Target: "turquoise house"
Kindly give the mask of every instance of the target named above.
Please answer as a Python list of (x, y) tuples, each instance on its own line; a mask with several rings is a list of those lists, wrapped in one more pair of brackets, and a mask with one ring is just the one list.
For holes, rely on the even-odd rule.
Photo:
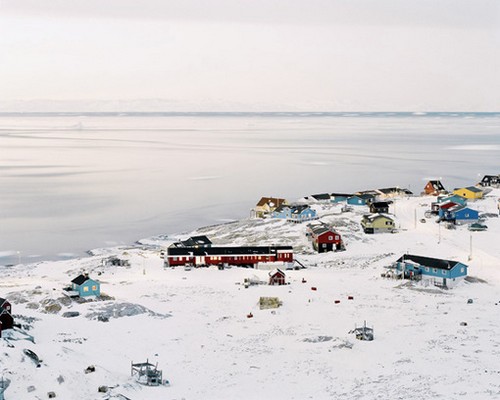
[(330, 199), (331, 203), (337, 203), (345, 201), (347, 201), (348, 198), (353, 196), (352, 194), (338, 193), (333, 193), (331, 194), (330, 195)]
[(439, 196), (437, 199), (437, 203), (444, 203), (449, 201), (463, 206), (467, 205), (467, 200), (466, 198), (456, 194), (448, 196)]
[(90, 278), (89, 278), (87, 274), (82, 274), (77, 277), (71, 281), (72, 285), (72, 291), (77, 292), (79, 297), (94, 296), (100, 296), (100, 283)]
[(405, 254), (395, 262), (395, 268), (404, 279), (421, 280), (442, 287), (450, 288), (455, 286), (464, 279), (467, 275), (468, 266), (460, 262), (413, 255), (409, 254)]

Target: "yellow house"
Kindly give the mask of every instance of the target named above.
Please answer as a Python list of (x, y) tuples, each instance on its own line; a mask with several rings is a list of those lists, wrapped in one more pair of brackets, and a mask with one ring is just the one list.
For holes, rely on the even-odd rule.
[(470, 187), (459, 188), (454, 190), (453, 193), (463, 197), (470, 200), (481, 199), (483, 198), (483, 191), (480, 189), (474, 186), (468, 186)]
[(268, 197), (262, 197), (255, 207), (255, 216), (258, 218), (264, 218), (264, 216), (268, 215), (280, 206), (288, 204), (285, 199)]
[(369, 234), (373, 233), (382, 232), (393, 232), (395, 229), (395, 223), (393, 219), (387, 215), (378, 213), (379, 214), (374, 214), (364, 215), (361, 221), (361, 225), (365, 233)]

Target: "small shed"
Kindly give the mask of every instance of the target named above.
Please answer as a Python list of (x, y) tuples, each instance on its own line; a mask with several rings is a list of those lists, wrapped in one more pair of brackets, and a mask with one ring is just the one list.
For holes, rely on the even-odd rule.
[(345, 248), (340, 234), (327, 226), (323, 225), (318, 225), (314, 226), (309, 226), (309, 232), (312, 242), (313, 247), (318, 253), (322, 253), (332, 251), (337, 251), (344, 250)]
[(131, 363), (131, 376), (135, 377), (138, 382), (144, 385), (151, 386), (158, 386), (162, 384), (162, 371), (158, 370), (157, 365), (152, 364), (148, 361), (141, 363)]
[(269, 272), (269, 285), (285, 285), (286, 283), (285, 279), (286, 277), (284, 272), (279, 269), (275, 269), (275, 270)]
[(76, 292), (77, 292), (79, 297), (96, 296), (100, 296), (100, 283), (90, 278), (89, 278), (88, 274), (82, 274), (77, 277), (71, 281), (72, 284), (71, 289)]

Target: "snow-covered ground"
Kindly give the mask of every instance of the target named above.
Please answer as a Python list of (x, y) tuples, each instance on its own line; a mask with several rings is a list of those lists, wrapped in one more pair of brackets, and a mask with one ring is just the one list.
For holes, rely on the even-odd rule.
[[(448, 231), (430, 219), (420, 222), (433, 199), (427, 196), (397, 199), (389, 210), (396, 215), (398, 234), (364, 235), (359, 225), (365, 206), (346, 213), (340, 213), (341, 205), (321, 209), (322, 220), (335, 226), (346, 242), (346, 252), (315, 254), (305, 236), (305, 224), (296, 225), (274, 220), (245, 220), (199, 229), (195, 233), (207, 235), (217, 244), (280, 244), (293, 245), (298, 259), (309, 268), (286, 272), (289, 286), (242, 286), (244, 279), (256, 276), (265, 282), (268, 270), (202, 268), (190, 270), (164, 268), (159, 252), (177, 237), (156, 237), (143, 240), (137, 247), (95, 250), (92, 257), (1, 268), (0, 295), (12, 302), (14, 316), (35, 339), (35, 344), (25, 340), (0, 340), (0, 374), (12, 381), (5, 393), (5, 399), (44, 399), (51, 390), (61, 399), (103, 399), (123, 395), (133, 400), (182, 399), (500, 399), (500, 245), (500, 218), (489, 218), (487, 231), (470, 233), (465, 226)], [(457, 260), (469, 265), (469, 280), (450, 290), (382, 278), (383, 269), (406, 252), (425, 256)], [(82, 303), (70, 301), (62, 295), (62, 288), (83, 271), (100, 281), (104, 299)], [(130, 377), (131, 362), (143, 362), (147, 359), (163, 370), (163, 378), (170, 380), (170, 386), (144, 387)], [(371, 342), (358, 341), (348, 332), (365, 321), (374, 328), (375, 340)], [(500, 190), (494, 190), (483, 200), (471, 203), (471, 207), (481, 211), (495, 213)], [(259, 310), (258, 301), (261, 296), (277, 296), (284, 303), (277, 310)], [(129, 267), (103, 266), (102, 260), (111, 254), (131, 261)], [(31, 349), (43, 360), (40, 369), (23, 353), (23, 349)], [(102, 384), (112, 388), (106, 395), (97, 391)], [(79, 312), (77, 317), (63, 317), (69, 311)], [(84, 374), (89, 365), (95, 365), (95, 372)]]

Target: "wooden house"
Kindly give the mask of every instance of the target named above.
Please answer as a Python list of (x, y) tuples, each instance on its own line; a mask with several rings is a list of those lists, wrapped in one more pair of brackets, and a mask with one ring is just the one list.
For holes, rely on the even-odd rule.
[(429, 195), (438, 196), (436, 195), (448, 193), (447, 192), (447, 191), (439, 180), (430, 180), (426, 185), (424, 188), (424, 194)]
[(457, 206), (458, 204), (454, 202), (450, 201), (449, 201), (442, 203), (438, 204), (438, 216), (442, 219), (448, 219), (444, 216), (446, 216), (450, 209)]
[(451, 201), (452, 202), (457, 203), (455, 204), (465, 205), (467, 204), (467, 200), (466, 198), (456, 194), (451, 195), (439, 196), (436, 199), (437, 203), (442, 203)]
[(446, 287), (451, 287), (455, 286), (467, 276), (467, 265), (456, 261), (446, 260), (407, 254), (405, 254), (395, 262), (395, 267), (404, 279), (425, 280), (437, 286)]
[(5, 310), (11, 313), (11, 303), (7, 300), (3, 298), (0, 298), (0, 311), (3, 310)]
[(11, 303), (6, 300), (7, 299), (1, 298), (0, 299), (0, 338), (2, 335), (2, 331), (4, 331), (8, 329), (12, 329), (14, 324), (14, 320), (12, 316), (12, 310)]
[(370, 234), (382, 232), (395, 232), (395, 222), (392, 218), (387, 215), (383, 214), (369, 214), (363, 216), (361, 221), (361, 225), (365, 233)]
[(366, 193), (364, 194), (356, 194), (352, 196), (347, 199), (347, 204), (353, 205), (360, 206), (366, 205), (374, 201), (375, 201), (375, 195)]
[(369, 208), (371, 213), (389, 213), (389, 204), (388, 202), (380, 201), (378, 202), (376, 202), (370, 203)]
[(479, 186), (486, 187), (490, 187), (499, 188), (500, 186), (500, 174), (498, 175), (486, 175), (482, 178), (481, 182), (478, 183)]
[(483, 191), (480, 189), (474, 186), (468, 186), (470, 187), (459, 188), (454, 190), (453, 193), (457, 195), (461, 196), (469, 200), (475, 200), (483, 198)]
[(285, 274), (282, 270), (278, 269), (269, 272), (269, 285), (285, 285), (286, 283), (285, 278)]
[(90, 278), (89, 278), (88, 274), (82, 274), (77, 277), (71, 281), (72, 285), (71, 286), (71, 291), (75, 293), (78, 297), (96, 296), (100, 296), (100, 283)]
[(412, 196), (413, 194), (410, 190), (402, 188), (396, 187), (389, 187), (391, 188), (386, 188), (378, 189), (376, 190), (380, 193), (379, 196), (380, 199), (388, 199), (396, 197), (406, 196)]
[(467, 224), (477, 222), (479, 218), (479, 212), (468, 207), (463, 206), (459, 205), (456, 205), (451, 207), (444, 211), (442, 218), (444, 220), (452, 222), (458, 225), (463, 224)]
[(230, 265), (250, 267), (255, 268), (260, 263), (272, 263), (276, 262), (281, 263), (286, 267), (294, 262), (293, 248), (290, 246), (238, 246), (216, 247), (212, 246), (207, 248), (173, 247), (169, 247), (164, 256), (164, 267), (192, 266), (196, 267), (211, 266), (222, 266)]
[(269, 215), (277, 208), (283, 204), (289, 204), (285, 199), (280, 198), (266, 197), (262, 197), (256, 205), (254, 211), (255, 217), (260, 218), (264, 218)]
[(312, 241), (313, 248), (319, 253), (344, 250), (344, 245), (342, 240), (341, 235), (332, 229), (324, 225), (317, 225), (315, 226), (310, 226), (309, 231), (310, 237)]
[(333, 203), (337, 203), (345, 201), (347, 201), (348, 198), (353, 196), (353, 194), (341, 193), (331, 193), (330, 196), (330, 202)]
[(281, 205), (275, 210), (271, 213), (271, 218), (280, 219), (284, 219), (288, 221), (293, 222), (299, 223), (316, 219), (317, 215), (316, 211), (307, 205), (302, 204), (298, 205)]

